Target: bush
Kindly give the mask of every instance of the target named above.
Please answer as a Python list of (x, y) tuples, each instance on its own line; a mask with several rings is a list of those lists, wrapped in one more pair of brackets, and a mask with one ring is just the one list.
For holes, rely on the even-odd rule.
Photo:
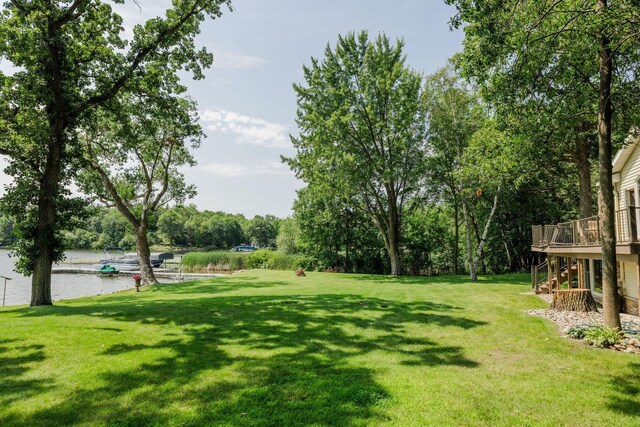
[(620, 339), (619, 333), (616, 329), (604, 327), (594, 327), (596, 328), (591, 328), (584, 331), (584, 340), (589, 344), (598, 347), (610, 347), (614, 345), (619, 343)]
[(586, 333), (585, 332), (595, 327), (593, 325), (583, 324), (579, 325), (575, 325), (569, 328), (566, 333), (568, 337), (580, 340), (584, 338)]
[(248, 268), (268, 268), (272, 265), (272, 261), (274, 252), (265, 249), (261, 249), (256, 251), (250, 252), (247, 256), (247, 262)]

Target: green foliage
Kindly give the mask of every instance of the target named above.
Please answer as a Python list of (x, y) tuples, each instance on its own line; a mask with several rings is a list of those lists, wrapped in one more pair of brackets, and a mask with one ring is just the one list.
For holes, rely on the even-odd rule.
[(234, 246), (246, 243), (247, 239), (243, 226), (249, 223), (243, 215), (228, 214), (223, 212), (200, 211), (193, 205), (188, 206), (180, 206), (164, 209), (158, 220), (158, 232), (166, 242), (172, 246), (212, 248), (213, 249), (229, 249)]
[(598, 347), (610, 347), (620, 342), (620, 336), (618, 330), (613, 328), (603, 327), (594, 327), (584, 331), (584, 341), (591, 345)]
[(77, 249), (94, 249), (96, 243), (99, 239), (98, 233), (80, 228), (70, 231), (64, 231), (64, 237), (65, 241), (64, 244), (66, 248)]
[(284, 159), (303, 181), (315, 187), (327, 197), (335, 197), (366, 213), (381, 235), (388, 253), (392, 274), (399, 274), (401, 270), (399, 255), (400, 229), (403, 215), (418, 193), (424, 169), (426, 115), (422, 95), (422, 76), (405, 64), (403, 41), (398, 40), (394, 45), (384, 33), (370, 41), (367, 31), (339, 36), (335, 49), (327, 46), (322, 60), (312, 58), (311, 65), (303, 67), (305, 84), (294, 84), (298, 105), (297, 118), (299, 136), (291, 139), (297, 151), (296, 157)]
[(264, 249), (246, 253), (227, 251), (199, 252), (188, 252), (182, 259), (182, 264), (187, 267), (195, 269), (225, 271), (233, 271), (249, 269), (294, 270), (299, 267), (303, 266), (303, 261), (300, 256), (284, 254), (276, 251)]
[(436, 205), (429, 205), (414, 211), (408, 215), (404, 224), (403, 237), (405, 246), (404, 263), (410, 275), (430, 275), (452, 272), (452, 261), (451, 257), (454, 240), (452, 219), (450, 210)]
[(337, 195), (325, 192), (323, 187), (313, 183), (298, 191), (298, 197), (294, 204), (295, 220), (300, 226), (300, 242), (301, 252), (305, 255), (302, 266), (306, 269), (341, 271), (348, 272), (377, 273), (388, 272), (388, 268), (384, 263), (384, 247), (379, 234), (368, 217), (361, 211), (355, 209), (353, 205)]
[(301, 249), (300, 234), (300, 227), (295, 218), (288, 218), (280, 221), (276, 242), (277, 250), (289, 255), (299, 253)]
[(248, 225), (246, 234), (257, 246), (263, 248), (276, 246), (276, 238), (278, 231), (278, 224), (275, 217), (268, 215), (266, 217), (258, 216), (254, 217)]
[(594, 328), (595, 326), (594, 325), (586, 324), (579, 324), (581, 325), (576, 325), (572, 326), (567, 330), (566, 335), (571, 338), (580, 340), (584, 338), (587, 331)]
[(275, 270), (294, 270), (299, 267), (301, 267), (302, 261), (300, 256), (286, 254), (269, 250), (259, 250), (249, 253), (247, 256), (247, 266), (250, 268), (261, 268)]
[(197, 269), (206, 269), (220, 271), (235, 271), (248, 268), (247, 265), (247, 254), (243, 253), (224, 251), (214, 251), (210, 252), (190, 252), (182, 257), (182, 264), (187, 267)]
[(15, 225), (15, 220), (11, 217), (7, 215), (0, 215), (0, 246), (9, 246), (16, 242)]
[(273, 251), (266, 249), (260, 249), (262, 250), (253, 251), (247, 255), (247, 264), (249, 268), (264, 268), (268, 269), (275, 253)]
[[(16, 269), (25, 274), (33, 274), (31, 305), (51, 305), (51, 265), (64, 257), (64, 231), (72, 231), (85, 216), (87, 201), (72, 196), (70, 189), (79, 172), (88, 166), (83, 138), (104, 113), (126, 118), (128, 112), (122, 101), (129, 94), (142, 95), (149, 100), (164, 99), (169, 94), (178, 94), (187, 90), (180, 82), (180, 73), (187, 70), (196, 78), (204, 78), (203, 70), (212, 64), (213, 56), (204, 49), (197, 49), (194, 40), (204, 19), (221, 17), (223, 5), (230, 5), (229, 0), (175, 0), (164, 14), (133, 26), (132, 31), (125, 33), (121, 16), (114, 12), (111, 3), (98, 0), (55, 1), (33, 1), (17, 0), (4, 3), (0, 15), (0, 62), (9, 64), (10, 74), (0, 73), (0, 153), (9, 157), (9, 165), (5, 170), (14, 180), (6, 189), (1, 204), (16, 220), (18, 243), (13, 247), (19, 258)], [(129, 194), (131, 189), (123, 185), (118, 188)], [(133, 35), (129, 41), (122, 37), (126, 33)]]

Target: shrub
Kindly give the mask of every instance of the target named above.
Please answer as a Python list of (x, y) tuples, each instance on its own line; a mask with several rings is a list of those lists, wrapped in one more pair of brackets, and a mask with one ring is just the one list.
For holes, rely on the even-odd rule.
[(589, 344), (598, 347), (610, 347), (614, 345), (619, 343), (620, 339), (619, 333), (616, 329), (604, 327), (594, 327), (596, 328), (591, 328), (584, 331), (584, 340)]
[(247, 255), (247, 266), (250, 268), (270, 268), (270, 267), (274, 252), (266, 249), (260, 249), (252, 252)]
[(580, 325), (575, 325), (571, 327), (567, 330), (566, 335), (571, 338), (580, 340), (584, 338), (585, 336), (586, 331), (587, 331), (593, 328), (593, 326), (591, 325), (586, 324), (582, 324)]

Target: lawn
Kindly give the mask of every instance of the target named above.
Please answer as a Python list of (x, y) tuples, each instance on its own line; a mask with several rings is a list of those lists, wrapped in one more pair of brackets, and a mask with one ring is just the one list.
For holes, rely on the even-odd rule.
[(297, 278), (292, 272), (252, 271), (207, 281), (152, 286), (140, 293), (130, 292), (57, 303), (53, 308), (0, 308), (0, 425), (227, 425), (231, 426), (342, 425), (440, 426), (445, 425), (640, 425), (640, 360), (637, 356), (596, 349), (562, 338), (554, 323), (524, 314), (523, 309), (545, 307), (539, 298), (520, 294), (528, 290), (528, 275), (483, 277), (475, 285), (462, 278), (391, 278), (375, 276), (313, 273)]

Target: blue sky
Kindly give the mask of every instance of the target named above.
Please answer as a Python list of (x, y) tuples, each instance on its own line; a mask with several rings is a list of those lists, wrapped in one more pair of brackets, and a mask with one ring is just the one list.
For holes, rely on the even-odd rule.
[[(201, 209), (220, 210), (250, 216), (268, 213), (283, 217), (290, 214), (296, 190), (304, 185), (280, 162), (280, 155), (294, 155), (288, 135), (296, 133), (295, 117), (296, 105), (292, 82), (302, 82), (302, 66), (309, 63), (311, 57), (321, 57), (327, 43), (334, 44), (339, 34), (366, 29), (373, 36), (382, 31), (392, 38), (404, 37), (407, 62), (414, 69), (428, 74), (445, 65), (448, 58), (461, 49), (463, 33), (449, 30), (448, 21), (454, 10), (437, 0), (237, 0), (233, 2), (234, 12), (225, 12), (221, 18), (205, 23), (197, 41), (214, 54), (214, 66), (205, 72), (206, 79), (197, 81), (185, 78), (191, 96), (198, 101), (203, 126), (208, 136), (196, 153), (199, 165), (184, 171), (187, 179), (198, 186), (198, 195), (191, 201)], [(128, 0), (126, 6), (117, 6), (125, 20), (127, 31), (136, 23), (163, 13), (169, 1), (137, 0), (140, 8)], [(7, 182), (8, 177), (0, 177), (0, 182)]]

